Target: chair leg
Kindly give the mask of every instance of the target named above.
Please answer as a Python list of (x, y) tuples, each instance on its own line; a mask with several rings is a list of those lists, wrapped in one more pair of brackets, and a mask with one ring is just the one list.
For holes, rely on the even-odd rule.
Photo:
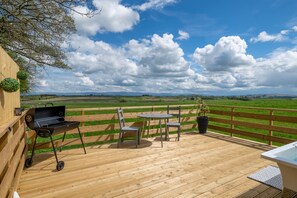
[(124, 131), (122, 131), (121, 138), (121, 142), (124, 142)]
[(165, 136), (165, 140), (168, 141), (169, 141), (169, 128), (166, 123), (166, 131), (164, 132), (166, 132)]
[(136, 145), (136, 149), (138, 147), (139, 141), (139, 129), (136, 133), (136, 140), (135, 138)]
[(150, 134), (149, 132), (150, 128), (151, 119), (149, 119), (148, 124), (147, 137), (148, 138)]
[(140, 145), (141, 137), (141, 131), (139, 129), (138, 134), (138, 139), (137, 142), (138, 140), (138, 145)]
[(160, 126), (160, 130), (161, 142), (161, 146), (163, 149), (163, 142), (162, 131), (161, 118), (159, 121)]
[(122, 140), (122, 131), (120, 131), (118, 141), (117, 148), (119, 148), (120, 141)]

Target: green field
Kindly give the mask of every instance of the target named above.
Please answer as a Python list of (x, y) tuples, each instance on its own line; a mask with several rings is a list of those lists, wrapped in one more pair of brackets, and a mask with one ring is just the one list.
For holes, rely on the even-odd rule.
[[(67, 108), (83, 108), (102, 107), (135, 106), (144, 106), (149, 105), (153, 106), (158, 105), (189, 104), (195, 104), (195, 98), (187, 96), (165, 97), (143, 96), (138, 96), (124, 97), (119, 96), (115, 97), (101, 96), (74, 96), (68, 97), (46, 96), (23, 96), (21, 100), (22, 107), (28, 108), (34, 106), (43, 106), (47, 103), (52, 103), (55, 105), (66, 105)], [(246, 100), (232, 99), (210, 98), (208, 97), (205, 101), (207, 104), (214, 105), (246, 106), (253, 107), (281, 108), (297, 109), (297, 99), (293, 98), (283, 99), (252, 99)]]
[(135, 96), (131, 97), (109, 96), (87, 96), (83, 97), (79, 96), (75, 97), (71, 96), (72, 97), (48, 97), (28, 96), (26, 97), (22, 97), (21, 104), (22, 102), (22, 106), (27, 108), (33, 106), (43, 106), (47, 103), (52, 103), (55, 105), (66, 105), (67, 108), (83, 108), (106, 107), (130, 106), (145, 106), (149, 105), (153, 106), (158, 105), (185, 104), (193, 104), (196, 102), (189, 97), (164, 97), (138, 96), (140, 97)]

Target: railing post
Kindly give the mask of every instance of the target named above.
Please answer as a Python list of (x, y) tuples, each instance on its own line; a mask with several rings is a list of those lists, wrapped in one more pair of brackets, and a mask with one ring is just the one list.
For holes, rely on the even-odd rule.
[[(273, 122), (272, 118), (273, 114), (273, 110), (270, 110), (270, 114), (269, 125), (271, 128), (273, 126)], [(271, 130), (269, 130), (269, 137), (272, 137), (273, 135), (273, 131)], [(270, 139), (269, 141), (269, 145), (272, 145), (272, 141)]]
[[(230, 117), (231, 122), (234, 121), (234, 115), (233, 115), (235, 107), (231, 107), (231, 119)], [(234, 124), (231, 123), (230, 128), (233, 129), (234, 129)], [(233, 133), (231, 132), (230, 136), (233, 137)]]

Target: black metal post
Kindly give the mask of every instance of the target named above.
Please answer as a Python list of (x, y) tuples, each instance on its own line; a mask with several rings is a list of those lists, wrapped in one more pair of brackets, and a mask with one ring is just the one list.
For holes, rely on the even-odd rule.
[(81, 134), (79, 127), (77, 127), (78, 129), (79, 134), (82, 144), (85, 154), (86, 154), (86, 152), (83, 140)]
[(51, 141), (52, 146), (55, 156), (57, 164), (59, 163), (56, 151), (53, 141), (52, 136), (50, 132), (51, 131), (48, 131)]
[(37, 137), (37, 132), (36, 134), (33, 146), (32, 151), (31, 157), (31, 161), (32, 161), (35, 150), (35, 148)]
[(60, 152), (61, 152), (63, 145), (64, 140), (66, 135), (66, 131), (65, 131), (62, 139), (62, 143), (60, 147)]

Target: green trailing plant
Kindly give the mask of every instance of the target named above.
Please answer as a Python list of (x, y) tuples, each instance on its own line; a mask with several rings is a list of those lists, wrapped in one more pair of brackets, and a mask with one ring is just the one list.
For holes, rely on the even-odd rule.
[(21, 93), (24, 93), (29, 91), (28, 80), (29, 74), (28, 72), (24, 70), (21, 70), (17, 72), (17, 77), (20, 81), (20, 89)]
[(1, 81), (0, 86), (4, 91), (9, 92), (16, 92), (19, 88), (20, 86), (18, 80), (13, 78), (5, 78), (5, 79)]
[(20, 91), (21, 93), (25, 93), (29, 92), (30, 89), (29, 84), (27, 79), (25, 80), (20, 80)]
[(26, 71), (22, 70), (21, 70), (17, 72), (17, 78), (21, 80), (26, 80), (27, 79), (29, 75)]
[(206, 115), (210, 112), (209, 107), (201, 98), (198, 98), (197, 101), (197, 110), (196, 112), (197, 116), (208, 116)]

